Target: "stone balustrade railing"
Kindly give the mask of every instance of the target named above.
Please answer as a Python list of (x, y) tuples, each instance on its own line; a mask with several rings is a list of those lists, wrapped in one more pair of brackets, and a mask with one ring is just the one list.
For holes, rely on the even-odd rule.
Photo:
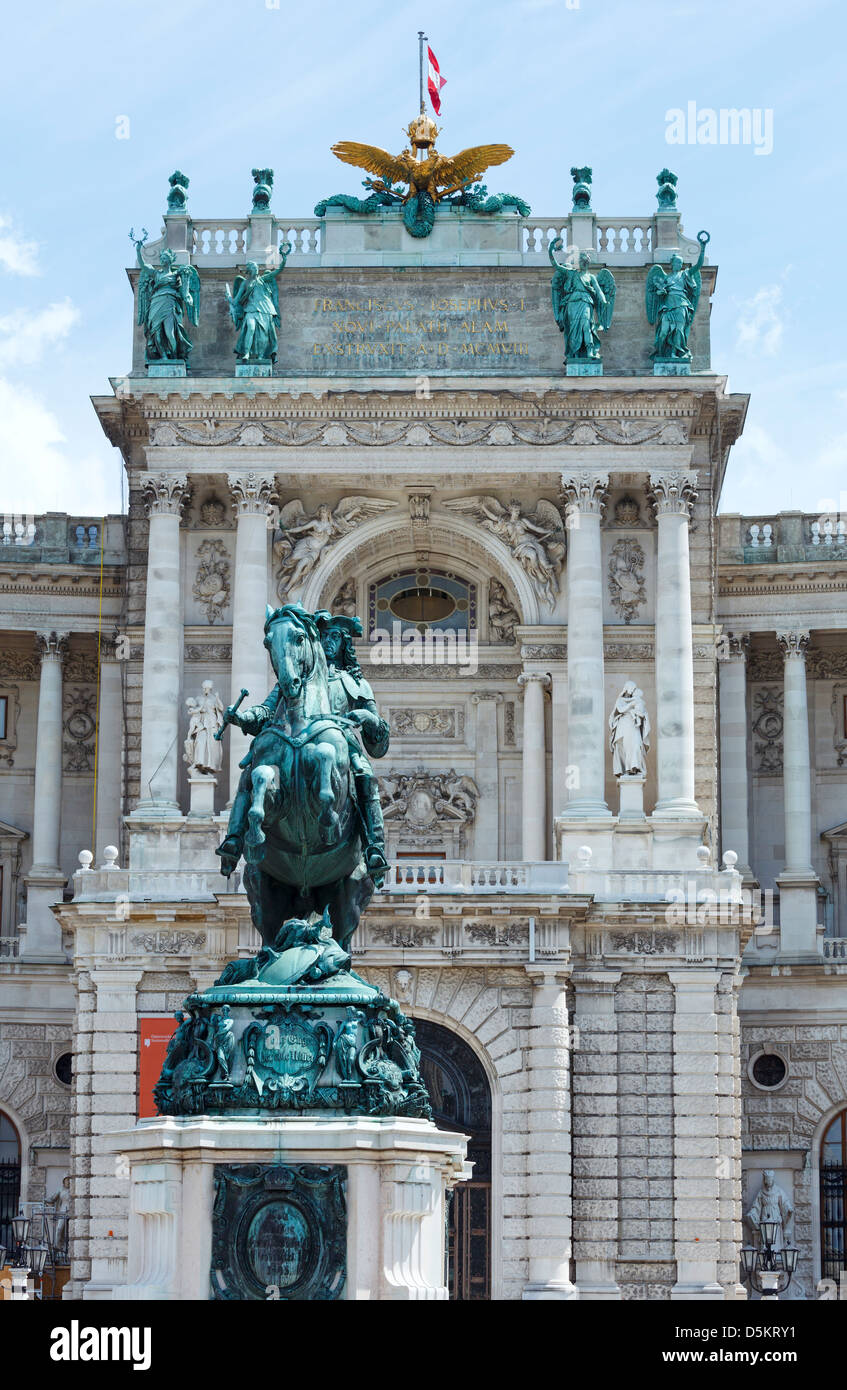
[(826, 961), (847, 963), (847, 938), (821, 937), (820, 942), (822, 958)]
[(784, 512), (778, 514), (746, 517), (736, 514), (723, 514), (718, 517), (719, 539), (719, 558), (722, 563), (760, 564), (765, 563), (802, 563), (806, 560), (840, 562), (847, 560), (847, 519), (836, 513), (818, 513)]
[(562, 862), (481, 862), (452, 860), (405, 859), (394, 861), (382, 892), (390, 894), (459, 893), (477, 894), (520, 893), (562, 893), (568, 891), (567, 864)]
[(5, 937), (0, 937), (0, 961), (7, 960), (13, 960), (18, 958), (20, 942), (18, 936), (9, 936)]
[(121, 564), (125, 561), (123, 518), (119, 516), (102, 517), (72, 516), (59, 512), (40, 515), (4, 513), (0, 522), (0, 562), (41, 563), (64, 563), (99, 565), (102, 546), (104, 562), (108, 565)]
[[(327, 224), (339, 220), (369, 222), (399, 217), (399, 206), (364, 218), (330, 207), (326, 218), (290, 218), (265, 215), (236, 218), (202, 218), (168, 216), (166, 238), (146, 246), (145, 255), (151, 263), (165, 242), (187, 254), (198, 268), (231, 268), (244, 263), (248, 256), (264, 261), (286, 241), (291, 244), (291, 265), (320, 265), (327, 251), (333, 264), (332, 248), (327, 246)], [(611, 266), (644, 265), (669, 258), (671, 248), (680, 247), (690, 260), (700, 252), (697, 242), (683, 235), (678, 213), (611, 217), (593, 214), (520, 217), (507, 208), (499, 220), (511, 230), (506, 233), (510, 251), (519, 264), (547, 264), (549, 242), (559, 236), (565, 246), (589, 249), (595, 258)], [(475, 214), (469, 209), (442, 207), (439, 214), (475, 218), (482, 224), (492, 221), (490, 216)]]

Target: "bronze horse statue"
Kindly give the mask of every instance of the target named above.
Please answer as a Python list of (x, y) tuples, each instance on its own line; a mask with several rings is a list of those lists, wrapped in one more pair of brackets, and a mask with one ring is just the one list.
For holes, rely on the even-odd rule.
[(256, 737), (251, 749), (252, 793), (245, 844), (244, 882), (254, 923), (266, 945), (272, 945), (282, 922), (328, 910), (336, 940), (345, 949), (375, 888), (363, 858), (363, 827), (357, 801), (348, 739), (361, 722), (358, 710), (347, 716), (332, 714), (326, 660), (314, 617), (295, 604), (268, 611), (264, 641), (279, 683), (280, 697), (275, 714)]

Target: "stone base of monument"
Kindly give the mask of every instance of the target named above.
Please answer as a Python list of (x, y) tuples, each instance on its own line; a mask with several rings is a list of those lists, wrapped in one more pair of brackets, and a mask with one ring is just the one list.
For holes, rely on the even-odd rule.
[(163, 361), (159, 362), (147, 362), (147, 372), (149, 377), (182, 377), (186, 376), (186, 365), (184, 361)]
[(582, 361), (566, 361), (566, 376), (571, 377), (591, 377), (603, 375), (603, 367), (602, 362)]
[(237, 378), (250, 377), (271, 377), (273, 374), (273, 364), (269, 361), (256, 361), (254, 362), (240, 362), (236, 364), (235, 370), (235, 374)]
[(214, 800), (217, 780), (214, 774), (204, 773), (193, 767), (189, 773), (190, 807), (189, 812), (190, 816), (207, 818), (214, 815)]
[(470, 1176), (464, 1135), (442, 1132), (429, 1120), (302, 1115), (276, 1119), (230, 1116), (141, 1120), (134, 1129), (103, 1136), (96, 1145), (102, 1152), (121, 1155), (130, 1172), (130, 1203), (126, 1284), (113, 1289), (115, 1300), (327, 1301), (346, 1300), (447, 1300), (445, 1238), (448, 1194), (455, 1183)]

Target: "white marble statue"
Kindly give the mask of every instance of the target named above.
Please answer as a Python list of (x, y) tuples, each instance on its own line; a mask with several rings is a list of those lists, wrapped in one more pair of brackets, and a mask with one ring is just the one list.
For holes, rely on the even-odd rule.
[(184, 760), (192, 772), (214, 775), (220, 770), (222, 763), (222, 743), (214, 737), (223, 725), (223, 705), (220, 695), (213, 691), (213, 681), (205, 680), (202, 684), (202, 693), (198, 700), (190, 696), (185, 702), (189, 713), (189, 727), (184, 746)]
[(509, 600), (507, 592), (503, 584), (492, 578), (489, 588), (489, 625), (493, 641), (513, 643), (515, 636), (515, 629), (519, 621), (519, 615)]
[(278, 596), (284, 600), (290, 592), (300, 589), (317, 566), (326, 548), (362, 522), (384, 511), (396, 508), (397, 504), (393, 501), (362, 496), (345, 496), (333, 507), (320, 503), (315, 514), (310, 517), (299, 498), (288, 502), (279, 512), (279, 526), (273, 548), (279, 566), (276, 575)]
[(747, 1215), (749, 1225), (755, 1234), (760, 1235), (761, 1225), (763, 1221), (773, 1221), (778, 1223), (776, 1237), (772, 1249), (780, 1250), (790, 1243), (789, 1230), (793, 1215), (793, 1205), (787, 1193), (776, 1184), (774, 1169), (765, 1169), (762, 1175), (762, 1184)]
[(643, 694), (633, 680), (628, 680), (623, 687), (609, 719), (611, 750), (613, 754), (613, 769), (615, 777), (646, 774), (646, 753), (649, 748), (650, 723)]

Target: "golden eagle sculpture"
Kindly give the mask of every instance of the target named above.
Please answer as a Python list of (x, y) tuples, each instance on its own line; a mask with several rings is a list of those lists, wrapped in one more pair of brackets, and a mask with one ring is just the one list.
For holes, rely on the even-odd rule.
[(487, 168), (506, 163), (515, 152), (507, 144), (492, 144), (470, 147), (451, 157), (441, 155), (435, 147), (439, 127), (423, 112), (407, 128), (410, 145), (397, 157), (380, 148), (353, 141), (341, 141), (332, 146), (332, 152), (343, 162), (366, 170), (377, 177), (363, 181), (372, 194), (366, 201), (339, 195), (317, 205), (316, 216), (323, 216), (328, 205), (343, 206), (353, 212), (374, 212), (383, 207), (398, 203), (403, 205), (404, 224), (414, 237), (428, 236), (434, 224), (436, 203), (449, 198), (475, 212), (499, 212), (505, 205), (514, 207), (524, 216), (531, 211), (526, 203), (509, 194), (487, 199), (485, 189), (470, 190)]

